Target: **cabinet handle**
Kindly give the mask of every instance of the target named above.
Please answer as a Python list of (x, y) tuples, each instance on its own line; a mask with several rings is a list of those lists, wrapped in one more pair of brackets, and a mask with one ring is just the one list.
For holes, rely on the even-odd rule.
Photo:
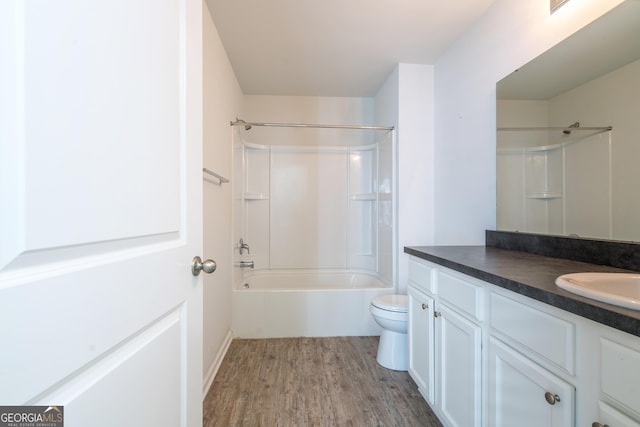
[(604, 425), (598, 422), (593, 422), (592, 425), (592, 427), (609, 427), (609, 425), (608, 424), (604, 424)]
[(560, 402), (561, 399), (560, 398), (557, 394), (553, 394), (549, 392), (546, 392), (544, 396), (545, 396), (546, 401), (551, 405), (554, 405), (556, 402)]
[(434, 317), (436, 317), (436, 318), (441, 316), (441, 312), (437, 311), (434, 311)]
[(424, 310), (428, 308), (428, 305), (424, 303), (422, 303), (421, 308)]

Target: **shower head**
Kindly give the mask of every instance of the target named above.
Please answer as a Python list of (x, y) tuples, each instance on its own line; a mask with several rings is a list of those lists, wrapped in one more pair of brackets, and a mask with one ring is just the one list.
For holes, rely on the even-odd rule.
[[(576, 128), (580, 127), (580, 122), (576, 122), (572, 124), (567, 128)], [(571, 134), (571, 130), (567, 129), (566, 129), (562, 132), (566, 135), (567, 135)]]

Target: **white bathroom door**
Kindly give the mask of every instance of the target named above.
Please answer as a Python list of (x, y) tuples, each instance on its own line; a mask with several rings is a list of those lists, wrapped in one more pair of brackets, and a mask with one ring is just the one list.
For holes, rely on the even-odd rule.
[(0, 405), (63, 405), (65, 427), (108, 426), (202, 426), (202, 278), (191, 275), (191, 259), (202, 252), (202, 0), (121, 0), (99, 1), (75, 0), (3, 0), (0, 4)]

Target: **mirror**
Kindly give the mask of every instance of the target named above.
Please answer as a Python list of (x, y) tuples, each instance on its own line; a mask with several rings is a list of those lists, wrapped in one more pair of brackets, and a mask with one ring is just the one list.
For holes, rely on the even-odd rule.
[(631, 241), (640, 241), (640, 78), (640, 0), (627, 0), (609, 12), (497, 83), (497, 229), (501, 230)]

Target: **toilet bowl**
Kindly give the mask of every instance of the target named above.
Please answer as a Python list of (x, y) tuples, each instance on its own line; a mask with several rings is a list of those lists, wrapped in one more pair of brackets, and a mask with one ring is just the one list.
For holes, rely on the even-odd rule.
[(376, 322), (383, 330), (380, 336), (376, 361), (382, 366), (389, 369), (401, 371), (406, 371), (408, 367), (408, 352), (407, 331), (408, 309), (408, 297), (405, 295), (383, 295), (372, 298), (370, 305), (370, 310), (373, 317)]

